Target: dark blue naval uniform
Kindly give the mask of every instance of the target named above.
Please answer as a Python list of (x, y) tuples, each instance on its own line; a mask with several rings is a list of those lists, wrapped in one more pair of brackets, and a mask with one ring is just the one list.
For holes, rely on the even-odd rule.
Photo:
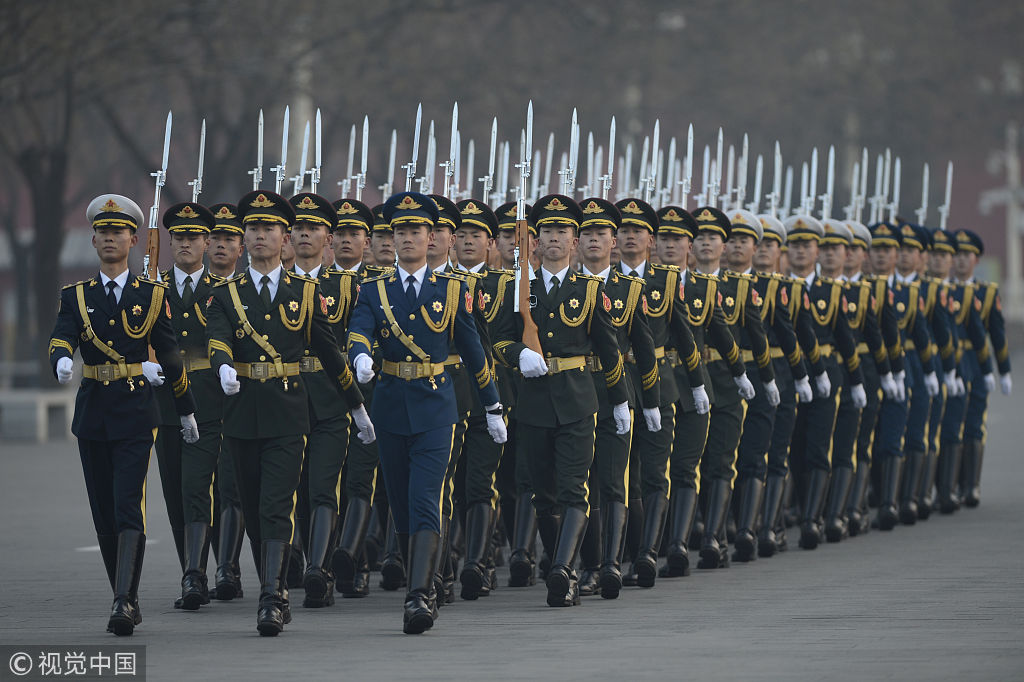
[[(986, 330), (991, 338), (996, 364), (1000, 375), (1008, 374), (1011, 370), (1010, 366), (1004, 319), (1002, 315), (998, 287), (995, 283), (980, 283), (974, 282), (975, 310), (979, 313)], [(987, 408), (988, 392), (984, 381), (973, 381), (971, 386), (963, 432), (963, 440), (975, 440), (984, 442), (986, 435), (985, 421)]]
[(449, 355), (449, 344), (453, 339), (461, 357), (475, 378), (482, 405), (489, 406), (500, 401), (472, 315), (472, 304), (465, 281), (457, 274), (427, 272), (414, 302), (407, 297), (404, 284), (393, 274), (364, 281), (349, 327), (349, 354), (353, 360), (361, 354), (371, 355), (374, 341), (379, 345), (382, 369), (375, 391), (371, 414), (376, 430), (383, 475), (397, 532), (412, 534), (425, 529), (440, 534), (440, 507), (443, 481), (449, 461), (455, 424), (459, 419), (454, 388), (443, 363)]

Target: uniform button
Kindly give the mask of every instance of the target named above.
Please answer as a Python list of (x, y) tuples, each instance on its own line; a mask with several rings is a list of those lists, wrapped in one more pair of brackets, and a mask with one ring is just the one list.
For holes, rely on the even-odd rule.
[(309, 351), (308, 349), (304, 351), (304, 355), (309, 355)]
[(260, 357), (260, 361), (266, 361), (266, 356), (262, 355)]
[(103, 384), (105, 386), (109, 385), (109, 381), (104, 381)]
[(546, 355), (546, 357), (552, 357), (552, 353), (551, 352), (547, 352)]
[(263, 336), (262, 334), (262, 338), (265, 340), (268, 339), (268, 335), (264, 334)]
[(108, 347), (109, 346), (113, 346), (113, 341), (109, 340), (107, 342)]
[(405, 359), (406, 362), (412, 361), (412, 357), (410, 356), (406, 356)]
[(266, 314), (265, 316), (265, 320), (269, 321), (271, 319), (271, 315), (270, 314)]
[(187, 351), (185, 350), (180, 350), (179, 352), (181, 356), (185, 356), (187, 353)]
[(190, 313), (186, 312), (182, 314), (185, 319), (189, 318), (189, 314)]
[(549, 338), (553, 337), (553, 332), (547, 332), (547, 337)]
[(181, 333), (183, 337), (187, 337), (188, 336), (188, 332), (187, 330), (183, 330)]
[(114, 326), (115, 324), (115, 320), (112, 319), (108, 321), (109, 326)]
[(553, 312), (549, 312), (549, 318), (554, 318), (554, 314)]
[(409, 317), (410, 320), (415, 320), (415, 314), (410, 314)]
[(414, 335), (410, 334), (409, 337), (410, 340), (414, 340)]

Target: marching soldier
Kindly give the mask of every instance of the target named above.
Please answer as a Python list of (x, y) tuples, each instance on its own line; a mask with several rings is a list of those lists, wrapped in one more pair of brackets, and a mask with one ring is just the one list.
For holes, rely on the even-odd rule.
[(97, 538), (114, 597), (107, 630), (119, 636), (130, 635), (143, 620), (137, 599), (145, 546), (145, 483), (159, 416), (157, 403), (142, 367), (151, 345), (173, 391), (183, 440), (190, 445), (199, 441), (194, 402), (180, 357), (165, 295), (168, 285), (135, 276), (128, 270), (128, 254), (138, 241), (137, 230), (144, 218), (141, 209), (131, 200), (121, 195), (105, 194), (91, 201), (85, 214), (94, 230), (92, 242), (100, 261), (99, 274), (62, 289), (56, 324), (49, 340), (48, 354), (57, 379), (63, 385), (73, 378), (73, 354), (80, 348), (84, 364), (72, 427), (78, 443)]
[[(375, 494), (379, 459), (376, 442), (365, 444), (359, 439), (357, 433), (351, 433), (342, 476), (342, 487), (346, 504), (340, 528), (338, 545), (333, 554), (332, 565), (337, 582), (337, 590), (346, 598), (359, 598), (367, 595), (369, 590), (369, 565), (364, 545), (372, 519), (371, 510)], [(366, 264), (365, 258), (369, 235), (375, 220), (372, 209), (355, 199), (340, 199), (333, 204), (338, 216), (332, 243), (336, 264), (339, 268), (357, 273), (360, 281), (390, 273), (393, 268)], [(368, 409), (372, 409), (372, 398), (375, 381), (359, 385)]]
[[(1005, 330), (997, 284), (977, 282), (974, 277), (974, 270), (984, 250), (983, 240), (970, 230), (958, 230), (955, 234), (957, 253), (954, 259), (954, 269), (957, 279), (968, 284), (974, 284), (975, 308), (979, 313), (992, 343), (996, 365), (1000, 376), (1000, 386), (1004, 395), (1010, 395), (1012, 388), (1011, 370)], [(988, 397), (995, 389), (994, 375), (988, 372), (983, 381), (972, 382), (963, 429), (963, 453), (959, 488), (960, 498), (967, 507), (976, 507), (980, 501), (980, 479), (986, 434), (985, 423)]]
[[(879, 389), (892, 399), (896, 396), (897, 390), (888, 355), (888, 349), (876, 316), (871, 314), (878, 302), (873, 300), (871, 284), (865, 281), (853, 283), (845, 277), (845, 270), (854, 241), (854, 234), (847, 224), (833, 219), (824, 219), (823, 226), (825, 233), (819, 248), (819, 269), (821, 277), (842, 282), (847, 305), (845, 315), (857, 346), (864, 378), (865, 396), (870, 401), (872, 393), (876, 403)], [(839, 542), (849, 534), (844, 517), (856, 469), (863, 465), (857, 458), (857, 443), (863, 411), (868, 407), (858, 409), (849, 390), (840, 393), (832, 441), (832, 474), (826, 503), (824, 532), (827, 542)]]
[[(226, 601), (243, 597), (239, 560), (245, 533), (243, 513), (232, 458), (225, 449), (221, 449), (215, 479), (220, 510), (215, 532), (217, 545), (216, 552), (218, 564), (215, 576), (215, 587), (210, 596), (215, 599)], [(235, 275), (235, 269), (242, 253), (244, 229), (238, 216), (238, 209), (233, 203), (219, 203), (211, 206), (210, 210), (214, 216), (214, 224), (210, 233), (208, 254), (210, 275), (220, 280), (229, 279)], [(259, 548), (252, 546), (254, 561), (259, 564)], [(196, 300), (205, 301), (208, 297), (199, 296)], [(218, 385), (218, 396), (222, 393)], [(221, 420), (223, 408), (221, 404)]]
[(289, 242), (296, 213), (287, 200), (271, 192), (253, 191), (238, 201), (239, 216), (245, 228), (245, 243), (252, 262), (244, 272), (214, 287), (207, 304), (209, 354), (225, 391), (224, 442), (233, 458), (250, 539), (261, 547), (261, 592), (256, 627), (263, 636), (276, 636), (291, 619), (285, 575), (294, 534), (295, 499), (302, 469), (304, 442), (310, 423), (306, 377), (301, 374), (302, 359), (310, 349), (336, 383), (339, 400), (346, 404), (366, 441), (373, 441), (373, 430), (352, 374), (327, 321), (329, 307), (316, 281), (284, 270), (281, 259), (282, 244)]
[[(506, 447), (490, 438), (487, 430), (486, 413), (475, 392), (470, 392), (471, 404), (464, 438), (463, 479), (465, 558), (460, 577), (462, 598), (471, 600), (488, 594), (496, 585), (492, 540), (499, 513), (499, 495), (495, 484), (497, 472)], [(493, 323), (504, 300), (507, 283), (512, 279), (512, 272), (489, 268), (485, 260), (498, 228), (498, 218), (484, 203), (470, 199), (461, 201), (456, 206), (462, 218), (455, 234), (455, 248), (459, 264), (456, 270), (466, 278), (467, 289), (474, 301), (477, 314), (484, 318), (478, 324), (490, 370), (494, 374), (503, 406), (507, 413), (506, 391), (497, 378), (492, 355), (488, 326)]]
[[(306, 506), (303, 516), (308, 519), (307, 565), (302, 581), (305, 593), (303, 606), (315, 608), (333, 605), (335, 578), (328, 561), (333, 558), (336, 525), (340, 509), (341, 471), (346, 458), (349, 439), (349, 417), (338, 399), (333, 379), (326, 373), (320, 360), (312, 348), (306, 348), (300, 363), (300, 371), (306, 381), (310, 420), (306, 442), (302, 482), (299, 492), (299, 503)], [(301, 193), (289, 199), (297, 217), (291, 233), (296, 258), (294, 273), (318, 281), (327, 309), (326, 316), (340, 350), (344, 350), (347, 340), (347, 322), (358, 295), (358, 275), (352, 271), (328, 269), (322, 266), (322, 255), (339, 221), (338, 212), (328, 200), (316, 194)]]
[(171, 207), (164, 213), (162, 223), (169, 233), (174, 266), (162, 274), (162, 280), (169, 283), (165, 296), (171, 312), (171, 321), (196, 403), (196, 415), (202, 436), (196, 444), (182, 444), (180, 429), (172, 426), (176, 416), (172, 391), (157, 372), (162, 371), (159, 365), (151, 364), (150, 384), (160, 387), (156, 390), (163, 420), (157, 444), (157, 453), (169, 516), (178, 515), (183, 525), (184, 559), (181, 597), (174, 602), (177, 609), (196, 610), (209, 602), (207, 560), (214, 517), (215, 500), (212, 491), (220, 454), (223, 395), (206, 353), (205, 302), (213, 285), (221, 280), (204, 269), (203, 263), (215, 217), (207, 208), (195, 203), (183, 203)]
[[(698, 272), (718, 279), (719, 305), (740, 349), (740, 357), (750, 371), (756, 370), (760, 387), (770, 408), (777, 406), (780, 398), (774, 375), (768, 343), (761, 317), (761, 298), (753, 284), (755, 277), (721, 270), (720, 265), (726, 242), (730, 239), (733, 227), (728, 217), (715, 207), (698, 208), (694, 214), (698, 227), (694, 247)], [(748, 402), (756, 398), (756, 392), (741, 396), (730, 390), (733, 375), (726, 357), (712, 353), (708, 369), (716, 395), (711, 411), (707, 441), (701, 463), (701, 478), (710, 484), (699, 568), (727, 567), (729, 561), (725, 526), (730, 497), (736, 474), (736, 463)], [(735, 227), (740, 235), (759, 241), (762, 233), (761, 222), (748, 212), (733, 211), (742, 221)], [(760, 488), (749, 483), (740, 502), (751, 517), (760, 506)], [(752, 555), (752, 541), (750, 551), (742, 553), (745, 558)]]
[[(605, 293), (612, 301), (611, 319), (620, 352), (624, 358), (631, 417), (630, 430), (623, 434), (617, 433), (602, 368), (594, 355), (589, 358), (588, 363), (599, 405), (595, 438), (594, 460), (591, 469), (591, 510), (599, 510), (600, 521), (595, 528), (599, 575), (594, 575), (595, 591), (608, 600), (617, 598), (622, 586), (621, 564), (627, 519), (627, 490), (631, 437), (634, 430), (632, 414), (638, 405), (642, 406), (645, 429), (653, 433), (661, 431), (660, 389), (659, 366), (653, 339), (646, 317), (647, 305), (642, 278), (617, 273), (611, 266), (610, 257), (616, 233), (621, 227), (623, 217), (615, 206), (606, 200), (595, 197), (582, 201), (583, 220), (580, 225), (580, 248), (581, 274), (602, 279)], [(655, 523), (657, 535), (643, 554), (653, 554), (647, 572), (652, 585), (656, 571), (657, 550), (667, 505), (667, 495), (662, 493)], [(651, 224), (657, 220), (654, 210), (647, 205), (645, 217)]]
[[(737, 388), (728, 387), (727, 392), (738, 389), (743, 397), (753, 397), (754, 389), (746, 375), (746, 369), (734, 337), (725, 321), (719, 305), (717, 278), (694, 273), (687, 265), (694, 237), (700, 226), (693, 216), (680, 207), (669, 206), (660, 210), (656, 245), (659, 259), (663, 264), (679, 269), (678, 286), (670, 291), (676, 298), (673, 305), (685, 313), (695, 344), (696, 358), (685, 355), (685, 348), (673, 348), (681, 362), (675, 366), (675, 380), (680, 389), (669, 469), (672, 504), (667, 562), (660, 573), (661, 577), (673, 577), (689, 575), (690, 568), (688, 542), (695, 515), (701, 480), (699, 466), (708, 438), (711, 405), (715, 399), (707, 367), (693, 363), (701, 357), (710, 358), (712, 349), (725, 359)], [(695, 369), (701, 370), (702, 380), (698, 386), (691, 375)], [(707, 349), (706, 338), (712, 347)], [(667, 286), (665, 294), (671, 293)]]
[[(531, 211), (545, 259), (531, 282), (530, 317), (538, 329), (541, 352), (528, 347), (523, 340), (524, 316), (515, 314), (511, 306), (504, 307), (495, 326), (494, 351), (507, 366), (519, 367), (523, 378), (519, 386), (517, 410), (520, 452), (529, 456), (538, 524), (546, 546), (555, 548), (547, 578), (547, 604), (553, 607), (578, 605), (579, 595), (574, 565), (587, 526), (589, 510), (587, 481), (594, 454), (595, 428), (599, 405), (594, 385), (586, 369), (588, 355), (595, 354), (601, 362), (618, 435), (628, 433), (630, 421), (627, 390), (623, 376), (623, 366), (610, 316), (612, 305), (599, 278), (571, 273), (568, 262), (575, 249), (583, 211), (571, 198), (553, 193), (538, 200)], [(504, 297), (514, 297), (512, 282)]]
[[(823, 227), (817, 219), (807, 215), (795, 215), (786, 220), (789, 265), (794, 276), (804, 280), (807, 308), (811, 313), (815, 330), (830, 378), (830, 394), (798, 406), (790, 463), (798, 477), (796, 490), (800, 495), (803, 518), (799, 546), (805, 549), (815, 549), (822, 538), (818, 522), (823, 508), (831, 468), (832, 440), (840, 394), (844, 387), (850, 391), (853, 408), (860, 410), (866, 405), (866, 397), (856, 344), (847, 319), (848, 306), (841, 283), (818, 275), (816, 270), (820, 242), (828, 243), (837, 237), (827, 237)], [(845, 376), (836, 358), (836, 348), (845, 366)]]
[(373, 377), (372, 343), (379, 344), (382, 356), (380, 381), (375, 390), (374, 414), (381, 425), (379, 448), (381, 464), (395, 525), (407, 556), (409, 590), (405, 599), (403, 632), (416, 635), (432, 627), (437, 614), (434, 578), (441, 544), (443, 487), (452, 451), (455, 424), (458, 420), (454, 390), (444, 360), (449, 354), (449, 339), (454, 338), (458, 351), (472, 371), (481, 401), (486, 407), (488, 431), (496, 442), (505, 442), (506, 432), (497, 391), (472, 317), (473, 305), (464, 280), (456, 275), (428, 271), (427, 246), (434, 238), (432, 229), (438, 218), (437, 205), (426, 195), (406, 191), (392, 196), (384, 205), (384, 215), (394, 231), (399, 261), (395, 273), (365, 281), (350, 323), (349, 346), (359, 381), (365, 383)]
[[(804, 280), (781, 275), (781, 257), (785, 249), (786, 229), (780, 220), (769, 214), (758, 215), (763, 235), (756, 248), (753, 262), (759, 273), (770, 274), (778, 286), (774, 314), (777, 319), (780, 312), (791, 320), (802, 357), (798, 367), (792, 364), (798, 352), (778, 346), (778, 352), (784, 354), (785, 358), (776, 357), (773, 361), (781, 400), (775, 409), (766, 459), (766, 474), (760, 527), (757, 540), (758, 557), (767, 558), (788, 548), (781, 515), (789, 477), (788, 457), (796, 419), (798, 390), (795, 379), (809, 370), (814, 377), (813, 392), (809, 396), (804, 386), (799, 389), (801, 402), (808, 403), (816, 397), (827, 397), (831, 391), (831, 385), (811, 318), (809, 301), (804, 291)], [(774, 355), (777, 343), (772, 338), (773, 328), (766, 328)], [(763, 297), (769, 307), (771, 299), (766, 282)]]
[(394, 234), (390, 225), (383, 217), (383, 205), (377, 205), (372, 210), (374, 221), (370, 236), (370, 253), (373, 264), (384, 267), (393, 266), (396, 261), (395, 253)]
[[(686, 488), (674, 496), (670, 486), (669, 465), (676, 420), (676, 404), (680, 393), (675, 376), (677, 366), (687, 373), (691, 399), (695, 401), (708, 401), (704, 385), (704, 368), (682, 305), (677, 305), (681, 274), (676, 266), (649, 263), (648, 258), (655, 236), (672, 231), (685, 232), (686, 219), (693, 219), (681, 209), (667, 206), (659, 213), (641, 199), (627, 198), (617, 203), (623, 215), (619, 251), (622, 260), (614, 267), (618, 273), (643, 280), (644, 316), (651, 332), (658, 372), (659, 392), (658, 408), (661, 429), (650, 429), (646, 418), (634, 428), (630, 455), (632, 480), (634, 471), (640, 471), (635, 484), (642, 502), (642, 514), (632, 517), (641, 519), (637, 550), (632, 564), (637, 586), (652, 588), (656, 579), (657, 560), (668, 513), (674, 518), (692, 516), (695, 504)], [(686, 518), (681, 518), (677, 525), (687, 525)]]

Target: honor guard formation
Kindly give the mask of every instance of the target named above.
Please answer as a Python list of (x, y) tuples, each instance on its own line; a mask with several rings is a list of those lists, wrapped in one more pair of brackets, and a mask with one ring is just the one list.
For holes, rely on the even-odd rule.
[[(180, 589), (162, 585), (176, 609), (192, 611), (244, 597), (243, 583), (258, 584), (257, 631), (277, 636), (294, 617), (290, 593), (301, 592), (303, 608), (321, 608), (377, 590), (404, 591), (403, 632), (416, 635), (433, 627), (442, 606), (544, 581), (549, 607), (572, 607), (588, 596), (613, 600), (701, 569), (718, 569), (905, 525), (979, 505), (989, 393), (1013, 388), (998, 286), (974, 278), (984, 243), (972, 230), (947, 228), (952, 166), (937, 224), (928, 224), (928, 168), (915, 221), (900, 214), (900, 159), (878, 156), (875, 195), (867, 200), (867, 150), (854, 166), (846, 218), (833, 218), (835, 155), (829, 150), (826, 194), (817, 195), (817, 151), (803, 168), (798, 207), (776, 142), (771, 192), (762, 199), (763, 158), (757, 157), (753, 194), (747, 196), (748, 143), (729, 154), (723, 189), (723, 135), (704, 151), (702, 192), (693, 196), (693, 130), (688, 131), (686, 157), (659, 148), (660, 123), (643, 143), (638, 183), (630, 183), (633, 148), (617, 158), (613, 118), (606, 151), (588, 138), (584, 184), (575, 176), (581, 141), (575, 111), (557, 193), (548, 188), (555, 142), (549, 137), (545, 171), (533, 149), (532, 102), (519, 141), (518, 186), (509, 191), (509, 143), (497, 145), (497, 118), (492, 123), (488, 174), (475, 183), (472, 152), (463, 157), (455, 106), (449, 159), (438, 164), (432, 123), (425, 176), (416, 178), (420, 111), (404, 191), (393, 191), (395, 133), (380, 206), (365, 205), (368, 121), (364, 120), (361, 171), (348, 173), (336, 202), (320, 194), (321, 124), (317, 112), (315, 165), (307, 171), (308, 122), (299, 174), (286, 178), (288, 111), (274, 191), (262, 188), (263, 114), (252, 190), (234, 203), (201, 204), (202, 151), (191, 200), (159, 212), (172, 127), (169, 115), (142, 273), (127, 266), (146, 216), (131, 198), (105, 193), (87, 206), (100, 271), (63, 289), (48, 354), (62, 385), (74, 378), (76, 348), (82, 363), (74, 423), (97, 538), (114, 597), (107, 630), (129, 636), (142, 621), (138, 598), (146, 538), (145, 485), (153, 445), (182, 576)], [(158, 270), (161, 223), (168, 233), (173, 267)], [(243, 576), (239, 559), (246, 539), (259, 575)], [(444, 168), (444, 189), (434, 194), (434, 168)]]

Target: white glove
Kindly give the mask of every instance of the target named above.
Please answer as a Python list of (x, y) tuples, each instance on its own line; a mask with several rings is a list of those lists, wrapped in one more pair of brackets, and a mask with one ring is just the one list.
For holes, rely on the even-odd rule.
[(161, 365), (158, 363), (147, 361), (142, 362), (142, 369), (144, 377), (148, 380), (152, 386), (161, 386), (164, 382), (164, 378), (161, 373), (162, 369)]
[(56, 373), (57, 379), (60, 384), (66, 384), (70, 382), (73, 376), (73, 360), (68, 357), (62, 357), (57, 361), (56, 368)]
[(371, 381), (374, 377), (373, 364), (372, 358), (368, 355), (364, 353), (356, 357), (353, 364), (355, 369), (357, 382), (361, 384), (365, 384)]
[(935, 372), (932, 371), (924, 376), (924, 381), (929, 397), (936, 397), (939, 393), (939, 383)]
[(506, 443), (507, 439), (507, 428), (502, 413), (490, 414), (494, 411), (499, 411), (503, 408), (499, 402), (485, 408), (486, 412), (486, 423), (488, 432), (494, 442), (498, 444)]
[(358, 437), (362, 443), (367, 445), (374, 442), (376, 438), (373, 425), (365, 408), (365, 405), (362, 404), (351, 410), (350, 413), (359, 431)]
[(643, 408), (643, 414), (648, 431), (653, 433), (661, 430), (662, 425), (660, 409), (658, 408)]
[(738, 392), (743, 399), (749, 400), (753, 398), (755, 394), (755, 389), (745, 373), (732, 379), (738, 388)]
[(949, 372), (944, 374), (943, 378), (943, 382), (946, 387), (948, 395), (953, 396), (958, 395), (957, 391), (956, 376), (955, 372)]
[(966, 392), (965, 384), (963, 380), (960, 376), (956, 376), (956, 391), (953, 396), (963, 396)]
[(701, 415), (707, 414), (710, 410), (710, 400), (708, 395), (704, 386), (701, 385), (691, 389), (697, 413)]
[(815, 388), (817, 393), (817, 397), (821, 398), (828, 397), (831, 393), (831, 383), (828, 375), (825, 370), (814, 378), (815, 382)]
[(218, 372), (223, 392), (227, 395), (233, 395), (238, 393), (240, 389), (240, 383), (237, 378), (237, 372), (233, 367), (227, 364), (222, 364), (219, 369)]
[(901, 370), (894, 375), (897, 386), (897, 394), (895, 400), (899, 402), (906, 402), (907, 397), (906, 390), (906, 381), (905, 383), (906, 375), (905, 370)]
[(895, 400), (898, 395), (898, 390), (895, 379), (891, 371), (879, 377), (880, 379), (880, 383), (885, 397), (891, 400)]
[(1001, 375), (1000, 380), (1002, 393), (1007, 396), (1011, 395), (1012, 391), (1012, 379), (1010, 373), (1005, 374)]
[(780, 393), (776, 383), (774, 379), (773, 379), (763, 386), (765, 386), (766, 395), (769, 403), (772, 407), (777, 407), (781, 400)]
[(813, 399), (813, 394), (808, 377), (804, 376), (794, 382), (796, 392), (801, 403), (810, 403)]
[(853, 404), (856, 409), (863, 409), (867, 403), (866, 393), (863, 384), (856, 384), (851, 389), (851, 397)]
[(631, 423), (628, 402), (623, 402), (613, 407), (613, 416), (616, 426), (616, 434), (621, 435), (628, 433), (630, 429)]
[(181, 431), (183, 441), (188, 444), (196, 443), (199, 439), (199, 429), (193, 412), (180, 417)]
[(987, 392), (991, 393), (995, 391), (995, 386), (996, 386), (994, 374), (990, 372), (984, 375), (984, 382)]
[(543, 357), (538, 353), (529, 348), (524, 348), (521, 352), (519, 358), (519, 367), (524, 377), (529, 378), (534, 378), (539, 377), (547, 373), (548, 367)]

